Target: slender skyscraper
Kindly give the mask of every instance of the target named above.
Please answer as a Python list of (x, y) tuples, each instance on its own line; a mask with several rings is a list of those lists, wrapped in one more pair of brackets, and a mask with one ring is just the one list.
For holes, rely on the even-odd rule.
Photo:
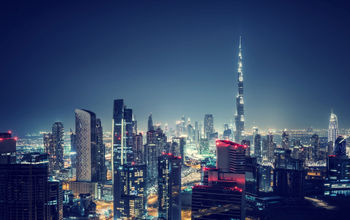
[(237, 76), (238, 88), (238, 93), (236, 97), (236, 107), (235, 124), (236, 128), (235, 141), (239, 144), (242, 138), (242, 135), (244, 135), (244, 109), (243, 90), (243, 72), (242, 53), (242, 40), (240, 36), (239, 48), (238, 59), (238, 72)]
[(54, 154), (49, 156), (54, 157), (53, 162), (54, 166), (53, 169), (56, 170), (62, 170), (64, 167), (63, 150), (64, 152), (64, 142), (63, 138), (64, 134), (64, 128), (62, 123), (60, 122), (55, 122), (52, 127), (52, 140), (53, 148), (52, 148), (54, 152), (51, 152)]
[(328, 135), (328, 142), (332, 142), (332, 146), (334, 146), (336, 138), (337, 138), (338, 134), (338, 120), (336, 115), (332, 112), (331, 112), (329, 124)]

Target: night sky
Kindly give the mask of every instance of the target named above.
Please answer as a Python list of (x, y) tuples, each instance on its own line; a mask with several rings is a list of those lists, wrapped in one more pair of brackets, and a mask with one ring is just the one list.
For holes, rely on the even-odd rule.
[(299, 1), (295, 0), (287, 1), (219, 1), (215, 0), (187, 1), (138, 1), (134, 0), (110, 1), (0, 1), (0, 62), (1, 84), (0, 131), (11, 129), (20, 135), (41, 130), (48, 130), (54, 121), (62, 121), (67, 129), (74, 128), (74, 108), (83, 108), (93, 111), (102, 119), (105, 130), (111, 130), (112, 106), (114, 98), (123, 98), (128, 107), (133, 108), (140, 127), (145, 128), (148, 115), (152, 111), (154, 121), (172, 124), (183, 115), (202, 122), (205, 113), (213, 113), (216, 128), (221, 129), (224, 123), (232, 120), (235, 109), (237, 52), (239, 36), (243, 36), (243, 45), (246, 122), (248, 128), (255, 125), (261, 128), (305, 128), (311, 126), (318, 128), (327, 128), (331, 107), (337, 115), (340, 128), (350, 127), (349, 99), (350, 47), (350, 6), (344, 1)]

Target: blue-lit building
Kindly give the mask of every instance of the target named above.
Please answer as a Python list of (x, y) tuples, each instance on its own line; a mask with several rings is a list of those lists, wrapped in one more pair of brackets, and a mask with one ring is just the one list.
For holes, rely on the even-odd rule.
[(333, 197), (337, 197), (350, 196), (350, 160), (349, 158), (344, 156), (342, 157), (334, 155), (330, 155), (328, 158), (327, 163), (327, 176), (324, 185), (324, 195), (326, 196)]

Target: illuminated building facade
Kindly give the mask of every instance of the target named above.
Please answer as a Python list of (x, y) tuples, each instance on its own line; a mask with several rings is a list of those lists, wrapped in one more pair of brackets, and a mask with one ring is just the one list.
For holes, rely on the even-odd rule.
[(140, 132), (139, 134), (135, 134), (133, 137), (133, 152), (134, 156), (133, 156), (135, 164), (140, 164), (144, 163), (144, 153), (143, 140), (143, 136)]
[(236, 219), (234, 220), (244, 219), (245, 213), (243, 208), (244, 206), (243, 192), (245, 187), (245, 163), (245, 151), (247, 147), (227, 140), (216, 140), (217, 154), (217, 159), (216, 168), (212, 168), (202, 167), (202, 183), (193, 187), (192, 192), (192, 219), (198, 220), (201, 219)]
[(147, 200), (146, 191), (146, 177), (147, 173), (146, 169), (146, 165), (126, 164), (120, 165), (114, 171), (115, 179), (114, 186), (114, 218), (117, 219), (143, 219), (145, 214), (146, 200)]
[(124, 99), (118, 99), (114, 100), (113, 117), (113, 125), (112, 129), (113, 136), (112, 140), (113, 150), (113, 166), (117, 166), (125, 164), (130, 164), (133, 160), (132, 143), (133, 145), (133, 125), (134, 125), (132, 117), (132, 109), (127, 108), (124, 104)]
[(247, 145), (243, 145), (235, 143), (230, 141), (224, 140), (218, 140), (217, 142), (216, 140), (217, 154), (217, 159), (216, 163), (217, 168), (224, 172), (230, 172), (238, 174), (244, 174), (245, 172), (245, 165)]
[(76, 135), (75, 142), (77, 150), (77, 158), (76, 169), (77, 181), (96, 182), (103, 182), (105, 179), (106, 173), (105, 169), (104, 156), (105, 153), (102, 138), (102, 129), (100, 120), (96, 119), (96, 115), (92, 112), (87, 110), (79, 109), (75, 110)]
[(291, 151), (280, 148), (275, 150), (275, 158), (273, 176), (273, 190), (275, 194), (280, 196), (287, 197), (304, 197), (305, 170), (304, 169), (302, 160), (295, 159), (291, 157)]
[(324, 194), (325, 196), (336, 197), (350, 196), (350, 160), (347, 156), (342, 156), (330, 155), (327, 160), (327, 177), (325, 181), (324, 186), (325, 189)]
[[(27, 157), (28, 161), (24, 161), (20, 164), (0, 164), (0, 192), (1, 196), (0, 203), (0, 219), (32, 219), (55, 220), (63, 220), (62, 192), (62, 188), (60, 183), (55, 181), (48, 181), (48, 169), (47, 156), (43, 157), (40, 155), (36, 158), (31, 159), (31, 155)], [(38, 158), (45, 158), (45, 161), (35, 160)]]
[(214, 132), (214, 119), (212, 114), (206, 114), (204, 118), (204, 134), (207, 139), (211, 138), (210, 137)]
[(240, 36), (239, 48), (238, 55), (238, 66), (237, 73), (238, 71), (237, 77), (238, 89), (238, 93), (236, 97), (236, 106), (235, 125), (236, 127), (235, 140), (238, 144), (242, 139), (243, 134), (244, 136), (244, 109), (243, 88), (243, 70), (242, 49), (242, 40)]
[(52, 150), (50, 153), (50, 157), (52, 161), (53, 165), (53, 170), (58, 171), (62, 170), (64, 167), (64, 161), (63, 157), (64, 149), (64, 142), (63, 138), (64, 134), (64, 128), (62, 123), (60, 122), (55, 122), (52, 127)]
[(181, 159), (169, 153), (170, 154), (164, 153), (158, 158), (158, 219), (164, 219), (181, 220), (181, 201), (180, 197), (181, 189)]
[(17, 138), (16, 137), (12, 137), (12, 132), (10, 131), (4, 133), (0, 133), (0, 164), (6, 164), (15, 163), (16, 161), (16, 142)]
[(332, 144), (332, 146), (334, 146), (336, 138), (338, 137), (338, 120), (336, 115), (332, 112), (331, 112), (329, 124), (328, 133), (328, 142), (331, 142)]
[(105, 164), (105, 146), (103, 142), (103, 130), (101, 120), (97, 118), (96, 121), (96, 149), (95, 156), (92, 156), (95, 158), (96, 162), (96, 178), (97, 182), (105, 182), (107, 177), (107, 168)]

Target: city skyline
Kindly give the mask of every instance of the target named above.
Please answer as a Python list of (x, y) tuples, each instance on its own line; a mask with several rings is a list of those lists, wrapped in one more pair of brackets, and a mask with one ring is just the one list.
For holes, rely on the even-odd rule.
[[(202, 121), (204, 114), (213, 114), (217, 129), (230, 122), (235, 111), (234, 99), (237, 89), (235, 85), (239, 36), (243, 35), (245, 82), (246, 128), (257, 126), (262, 129), (273, 128), (327, 128), (330, 108), (339, 116), (339, 128), (350, 127), (350, 116), (346, 113), (349, 105), (345, 102), (347, 71), (350, 67), (346, 60), (350, 45), (347, 40), (350, 34), (346, 27), (350, 20), (345, 10), (348, 6), (340, 2), (335, 3), (314, 1), (300, 4), (283, 4), (273, 0), (266, 5), (255, 1), (213, 3), (201, 0), (201, 4), (180, 2), (174, 3), (160, 3), (159, 8), (151, 6), (144, 2), (137, 5), (126, 3), (116, 3), (109, 5), (80, 5), (74, 2), (69, 6), (81, 8), (78, 12), (65, 8), (65, 3), (56, 8), (49, 4), (22, 6), (17, 10), (16, 4), (3, 3), (4, 17), (3, 26), (8, 35), (2, 37), (2, 64), (3, 80), (10, 82), (1, 87), (2, 101), (6, 107), (1, 109), (0, 130), (10, 129), (21, 135), (35, 131), (50, 130), (49, 124), (61, 120), (67, 129), (74, 128), (74, 108), (90, 109), (100, 115), (103, 126), (107, 131), (111, 130), (112, 107), (114, 99), (121, 98), (128, 100), (129, 106), (134, 109), (135, 118), (139, 123), (139, 129), (146, 131), (148, 114), (152, 113), (154, 122), (167, 122), (170, 126), (183, 115), (189, 117), (194, 121)], [(61, 12), (67, 14), (68, 18), (60, 19)], [(16, 19), (10, 19), (12, 12), (17, 15)], [(281, 21), (273, 20), (272, 16), (278, 16)], [(96, 19), (88, 17), (92, 11)], [(126, 9), (130, 10), (130, 14), (122, 13)], [(34, 12), (38, 17), (29, 17)], [(57, 83), (57, 76), (61, 82)]]

